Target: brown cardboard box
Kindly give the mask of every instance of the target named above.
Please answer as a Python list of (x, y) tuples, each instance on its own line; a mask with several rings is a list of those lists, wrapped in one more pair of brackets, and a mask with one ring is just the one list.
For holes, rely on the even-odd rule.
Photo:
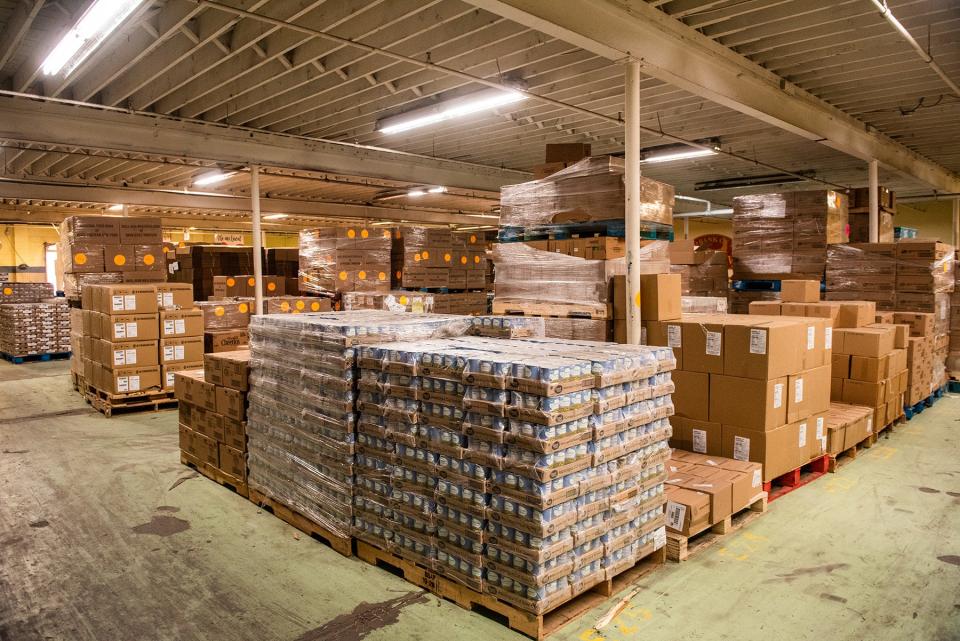
[(760, 379), (778, 378), (800, 371), (802, 362), (802, 349), (805, 337), (805, 326), (800, 322), (793, 320), (770, 320), (748, 325), (730, 324), (724, 327), (724, 373), (731, 376)]
[(141, 314), (156, 314), (158, 310), (156, 289), (154, 285), (134, 284), (113, 284), (95, 286), (94, 296), (97, 310), (105, 314), (112, 315)]
[(179, 372), (195, 370), (202, 368), (202, 363), (194, 362), (167, 364), (161, 366), (161, 379), (164, 391), (171, 391), (175, 389), (175, 374)]
[(238, 350), (229, 352), (213, 353), (204, 355), (204, 368), (206, 381), (241, 391), (247, 391), (248, 387), (250, 350)]
[(709, 526), (710, 510), (710, 496), (704, 493), (693, 491), (672, 485), (667, 485), (665, 489), (666, 502), (666, 525), (669, 530), (688, 536), (704, 529)]
[(935, 329), (935, 314), (931, 313), (909, 312), (895, 312), (894, 319), (896, 324), (905, 324), (910, 326), (910, 332), (911, 336), (930, 336), (934, 335)]
[(149, 367), (158, 365), (158, 341), (136, 341), (116, 343), (104, 340), (96, 340), (93, 357), (108, 369), (136, 367)]
[(689, 321), (685, 320), (682, 324), (682, 342), (684, 346), (684, 371), (724, 374), (723, 336), (724, 324), (709, 322), (710, 316), (706, 316), (703, 320)]
[(149, 217), (117, 217), (119, 243), (131, 245), (159, 245), (163, 242), (161, 222), (159, 218)]
[[(806, 463), (808, 451), (805, 438), (801, 439), (798, 423), (790, 423), (772, 430), (760, 431), (725, 425), (722, 429), (722, 444), (723, 456), (743, 461), (747, 460), (763, 464), (763, 481), (767, 482)], [(800, 442), (805, 443), (801, 448)]]
[(217, 412), (216, 393), (217, 386), (204, 380), (203, 369), (175, 372), (175, 395), (178, 399), (214, 412)]
[(749, 313), (755, 315), (770, 315), (779, 316), (782, 312), (782, 303), (775, 301), (751, 301), (749, 304)]
[(641, 318), (652, 320), (673, 320), (681, 318), (681, 280), (679, 274), (641, 274), (640, 291)]
[(64, 222), (68, 236), (75, 241), (100, 244), (120, 244), (119, 225), (119, 217), (96, 215), (69, 216)]
[(844, 403), (873, 407), (875, 408), (885, 403), (886, 389), (886, 384), (884, 381), (876, 382), (866, 382), (849, 379), (845, 379), (843, 383), (842, 399)]
[(228, 475), (233, 477), (242, 481), (246, 480), (246, 461), (244, 453), (223, 443), (219, 443), (219, 457), (220, 465), (219, 469)]
[(693, 265), (697, 264), (695, 255), (696, 247), (692, 239), (676, 239), (668, 245), (670, 262), (675, 265)]
[(796, 302), (782, 302), (780, 305), (780, 314), (778, 315), (793, 317), (807, 317), (807, 309), (808, 303)]
[(827, 319), (806, 317), (804, 321), (805, 327), (805, 335), (804, 348), (802, 352), (802, 369), (810, 369), (829, 364), (832, 350), (833, 331)]
[(223, 418), (224, 435), (223, 442), (233, 448), (242, 452), (246, 452), (246, 426), (245, 422), (239, 421), (226, 417)]
[(839, 310), (835, 322), (834, 327), (839, 328), (853, 328), (862, 327), (873, 322), (876, 312), (876, 303), (873, 301), (846, 301), (839, 304)]
[(178, 310), (162, 310), (159, 315), (160, 333), (160, 338), (170, 338), (192, 336), (203, 336), (203, 313), (198, 309), (180, 309)]
[(217, 412), (225, 417), (239, 421), (243, 421), (247, 418), (245, 412), (246, 406), (246, 395), (240, 391), (220, 386), (216, 386)]
[(114, 245), (104, 246), (104, 270), (112, 272), (134, 271), (137, 269), (135, 251), (134, 246)]
[(155, 391), (161, 389), (160, 370), (159, 366), (145, 367), (117, 368), (109, 370), (101, 366), (99, 375), (100, 383), (97, 387), (111, 394), (122, 394), (143, 393), (149, 391)]
[(878, 382), (887, 379), (889, 370), (889, 353), (879, 358), (856, 356), (851, 356), (851, 361), (849, 378), (860, 381), (869, 382)]
[(830, 366), (823, 366), (818, 368), (810, 369), (788, 377), (787, 422), (795, 422), (828, 409), (830, 402), (830, 385), (831, 371)]
[(159, 336), (158, 313), (148, 314), (108, 315), (102, 314), (97, 314), (100, 328), (98, 333), (101, 338), (115, 342), (136, 342), (157, 340)]
[(851, 377), (850, 376), (852, 356), (848, 354), (837, 353), (833, 353), (831, 359), (831, 377), (842, 379)]
[(193, 430), (210, 438), (216, 441), (224, 441), (224, 434), (223, 417), (217, 413), (200, 407), (192, 406), (190, 414), (190, 425)]
[(217, 468), (219, 468), (219, 445), (215, 440), (201, 433), (195, 432), (197, 452), (196, 457), (202, 462)]
[(717, 423), (690, 419), (679, 416), (675, 416), (669, 419), (674, 432), (670, 442), (673, 446), (685, 450), (710, 455), (719, 456), (721, 451), (721, 425)]
[(894, 349), (894, 342), (895, 330), (891, 326), (870, 328), (864, 327), (853, 329), (839, 329), (834, 331), (833, 342), (833, 350), (839, 353), (849, 354), (853, 356), (862, 356), (880, 358)]
[(710, 407), (709, 420), (726, 425), (734, 425), (757, 430), (768, 430), (777, 428), (786, 422), (787, 411), (787, 376), (769, 380), (750, 379), (720, 375), (710, 375)]
[(159, 347), (160, 358), (161, 364), (183, 363), (196, 362), (203, 362), (204, 349), (203, 348), (203, 339), (198, 336), (186, 336), (188, 337), (171, 338), (161, 339)]
[(158, 308), (192, 308), (194, 304), (193, 297), (193, 286), (188, 283), (158, 283), (155, 285), (157, 293)]
[(677, 370), (684, 369), (683, 362), (682, 335), (682, 323), (678, 322), (650, 321), (644, 321), (643, 323), (647, 330), (647, 345), (672, 346), (677, 362)]
[(735, 514), (751, 505), (762, 492), (762, 467), (758, 464), (746, 462), (732, 461), (737, 464), (744, 463), (750, 466), (750, 470), (737, 470), (721, 467), (721, 471), (715, 472), (714, 477), (729, 483), (731, 488), (731, 512)]
[(730, 516), (732, 508), (732, 494), (730, 482), (721, 478), (712, 478), (712, 470), (707, 470), (700, 466), (695, 466), (706, 471), (707, 477), (695, 476), (681, 487), (706, 494), (710, 497), (710, 509), (709, 524), (715, 524)]
[(784, 302), (813, 303), (820, 301), (820, 282), (813, 280), (783, 280), (781, 283), (781, 299)]
[(227, 352), (245, 348), (249, 342), (249, 331), (245, 329), (210, 331), (204, 331), (204, 352), (209, 353)]
[(807, 436), (810, 449), (807, 457), (811, 460), (821, 456), (827, 453), (828, 445), (828, 430), (826, 424), (827, 410), (806, 418), (808, 432)]

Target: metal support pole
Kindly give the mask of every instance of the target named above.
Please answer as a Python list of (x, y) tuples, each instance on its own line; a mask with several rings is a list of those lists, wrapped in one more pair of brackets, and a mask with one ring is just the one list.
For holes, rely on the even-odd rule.
[(263, 314), (262, 260), (262, 240), (259, 183), (259, 166), (253, 165), (251, 169), (251, 191), (253, 256), (255, 287), (255, 312), (258, 316)]
[(683, 228), (684, 238), (685, 240), (689, 239), (689, 217), (685, 217), (683, 220)]
[(869, 162), (869, 242), (874, 243), (879, 242), (879, 189), (878, 166), (878, 161), (874, 159)]
[(627, 249), (626, 301), (627, 313), (627, 343), (632, 344), (641, 344), (642, 329), (640, 304), (641, 272), (640, 256), (641, 248), (640, 221), (640, 130), (639, 126), (640, 116), (640, 63), (631, 59), (625, 66), (625, 175), (626, 205), (625, 218)]
[(960, 197), (952, 199), (952, 228), (953, 232), (952, 237), (952, 243), (955, 248), (960, 248)]

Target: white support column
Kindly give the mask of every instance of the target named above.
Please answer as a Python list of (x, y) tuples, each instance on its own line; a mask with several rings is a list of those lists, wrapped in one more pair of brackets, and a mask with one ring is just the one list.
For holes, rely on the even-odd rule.
[(874, 243), (879, 242), (879, 192), (878, 161), (874, 159), (869, 162), (869, 242)]
[(263, 314), (262, 260), (262, 240), (259, 183), (259, 166), (253, 165), (251, 169), (251, 190), (253, 255), (255, 286), (255, 312), (258, 316)]
[(952, 243), (955, 248), (960, 248), (960, 197), (958, 197), (953, 199), (952, 206), (952, 227), (953, 231), (952, 238)]
[(684, 237), (683, 235), (684, 240), (689, 240), (689, 217), (684, 217), (683, 222), (683, 229)]
[(631, 59), (625, 66), (625, 172), (626, 207), (625, 220), (627, 248), (626, 304), (627, 310), (627, 343), (632, 344), (641, 344), (642, 328), (640, 306), (640, 276), (641, 272), (640, 257), (641, 246), (640, 229), (640, 130), (638, 126), (640, 118), (640, 99), (639, 95), (640, 75), (640, 63)]

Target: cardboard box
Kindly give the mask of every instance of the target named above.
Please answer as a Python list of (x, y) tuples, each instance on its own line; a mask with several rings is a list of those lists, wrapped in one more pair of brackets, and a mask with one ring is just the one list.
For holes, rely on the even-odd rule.
[(667, 346), (672, 347), (677, 361), (677, 370), (684, 370), (683, 361), (682, 334), (682, 323), (678, 322), (650, 321), (643, 321), (643, 325), (646, 330), (646, 345), (652, 345)]
[(763, 481), (767, 482), (809, 462), (805, 430), (801, 435), (800, 424), (790, 423), (772, 430), (762, 431), (752, 430), (734, 426), (724, 425), (722, 429), (722, 456), (742, 461), (752, 461), (763, 465)]
[(852, 355), (847, 354), (837, 353), (833, 353), (831, 357), (831, 376), (835, 378), (841, 379), (850, 377)]
[(719, 456), (721, 451), (721, 425), (717, 423), (686, 418), (679, 416), (673, 416), (670, 420), (674, 432), (670, 442), (677, 448), (702, 454)]
[(668, 484), (665, 489), (666, 505), (666, 529), (688, 536), (709, 527), (710, 509), (710, 498), (707, 494)]
[(851, 356), (849, 378), (860, 381), (869, 382), (878, 382), (888, 378), (890, 356), (888, 354), (879, 358), (858, 356)]
[(135, 250), (133, 246), (115, 245), (108, 245), (104, 247), (104, 270), (113, 272), (137, 271), (136, 261)]
[(246, 452), (246, 424), (247, 423), (226, 417), (223, 417), (223, 423), (224, 433), (223, 442), (233, 448), (242, 452)]
[(701, 321), (683, 321), (682, 326), (682, 340), (684, 347), (684, 364), (683, 369), (687, 371), (723, 374), (724, 370), (723, 335), (724, 325), (720, 323), (711, 323), (708, 316)]
[(97, 334), (104, 339), (115, 343), (126, 342), (155, 341), (159, 338), (158, 313), (146, 314), (110, 315), (100, 313), (96, 315), (99, 322), (99, 330)]
[(785, 376), (800, 370), (802, 365), (802, 348), (804, 344), (806, 328), (802, 323), (794, 320), (769, 320), (747, 325), (731, 324), (724, 326), (724, 374), (731, 376), (766, 380)]
[(673, 370), (672, 375), (675, 386), (675, 390), (672, 396), (675, 415), (703, 421), (709, 420), (709, 408), (710, 388), (709, 375), (698, 372), (691, 372), (684, 370)]
[(198, 432), (195, 432), (196, 445), (197, 451), (196, 457), (202, 462), (217, 468), (219, 468), (219, 445), (216, 440)]
[(640, 277), (640, 298), (641, 318), (652, 320), (673, 320), (681, 318), (681, 280), (679, 274), (645, 274)]
[(204, 365), (205, 379), (215, 384), (246, 392), (248, 388), (250, 350), (238, 350), (218, 353), (209, 353), (204, 355)]
[(108, 369), (136, 367), (149, 367), (158, 365), (158, 340), (122, 342), (116, 343), (104, 340), (96, 340), (95, 359)]
[(159, 366), (145, 367), (134, 367), (107, 369), (101, 366), (99, 376), (99, 382), (96, 386), (107, 393), (120, 395), (125, 394), (144, 393), (150, 391), (157, 391), (161, 388), (160, 371)]
[(178, 399), (203, 408), (213, 412), (217, 412), (216, 386), (204, 380), (203, 369), (175, 372), (175, 395)]
[(244, 452), (233, 448), (223, 443), (219, 443), (219, 460), (220, 464), (219, 469), (226, 474), (242, 481), (246, 480), (246, 458)]
[(905, 324), (909, 326), (911, 336), (933, 336), (935, 332), (935, 314), (931, 313), (909, 312), (895, 312), (894, 317), (895, 324)]
[(161, 377), (162, 387), (164, 391), (170, 391), (175, 390), (175, 373), (196, 370), (202, 368), (202, 363), (194, 362), (186, 362), (184, 363), (167, 364), (161, 366)]
[(788, 377), (788, 397), (786, 422), (793, 422), (801, 420), (817, 413), (826, 411), (830, 404), (830, 385), (831, 371), (830, 366), (822, 366), (822, 367), (810, 369)]
[(169, 338), (191, 336), (202, 336), (204, 331), (203, 320), (203, 313), (198, 309), (189, 309), (165, 310), (159, 312), (160, 338)]
[(246, 395), (240, 391), (220, 386), (216, 386), (216, 400), (217, 412), (225, 417), (239, 421), (243, 421), (247, 418), (245, 412), (246, 406)]
[(193, 286), (188, 283), (174, 283), (157, 283), (156, 286), (158, 307), (163, 308), (191, 308), (194, 306), (193, 295)]
[[(721, 522), (731, 514), (732, 506), (732, 494), (730, 482), (721, 478), (714, 478), (711, 470), (704, 470), (707, 474), (703, 476), (694, 476), (681, 487), (709, 495), (710, 502), (710, 509), (709, 524)], [(695, 466), (701, 469), (705, 469), (700, 466)]]
[(749, 314), (756, 315), (767, 315), (780, 316), (782, 311), (780, 302), (774, 301), (751, 301), (749, 304)]
[(209, 331), (204, 331), (204, 352), (209, 353), (213, 353), (235, 351), (246, 347), (249, 342), (249, 332), (245, 327), (244, 329)]
[(834, 326), (837, 328), (853, 328), (862, 327), (872, 323), (876, 313), (876, 302), (872, 301), (846, 301), (839, 304), (839, 308)]
[(160, 360), (161, 364), (188, 363), (203, 362), (204, 352), (203, 339), (198, 336), (161, 339), (159, 346)]
[(781, 301), (785, 302), (808, 303), (817, 303), (820, 299), (820, 282), (813, 280), (783, 280), (781, 283)]
[(119, 243), (127, 245), (159, 245), (163, 243), (161, 222), (159, 218), (151, 217), (117, 217)]
[(842, 401), (847, 404), (866, 406), (875, 408), (885, 403), (886, 389), (886, 385), (885, 381), (875, 382), (866, 382), (849, 379), (845, 379), (843, 383)]
[(895, 330), (887, 325), (878, 327), (862, 327), (854, 329), (839, 329), (834, 331), (833, 340), (833, 348), (834, 352), (849, 354), (853, 356), (861, 356), (879, 358), (887, 354), (894, 349)]
[(158, 310), (156, 289), (154, 285), (134, 284), (114, 284), (91, 287), (96, 311), (110, 315), (141, 314), (156, 314)]
[(733, 425), (763, 431), (777, 428), (787, 421), (787, 376), (768, 380), (752, 379), (720, 375), (710, 375), (710, 404), (709, 421), (728, 425)]

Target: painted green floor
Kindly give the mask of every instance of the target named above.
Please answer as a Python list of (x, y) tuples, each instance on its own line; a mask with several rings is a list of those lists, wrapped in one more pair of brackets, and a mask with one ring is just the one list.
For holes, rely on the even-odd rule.
[[(486, 641), (521, 638), (493, 622), (418, 592), (396, 577), (330, 551), (232, 493), (179, 465), (175, 412), (117, 416), (109, 420), (92, 411), (70, 388), (65, 362), (15, 366), (0, 361), (0, 639), (7, 641), (57, 640), (270, 641), (476, 639)], [(600, 636), (590, 628), (608, 606), (602, 607), (558, 633), (555, 639), (734, 640), (946, 640), (960, 638), (960, 399), (950, 396), (840, 470), (772, 504), (769, 514), (687, 564), (671, 565), (645, 578), (628, 608)]]

